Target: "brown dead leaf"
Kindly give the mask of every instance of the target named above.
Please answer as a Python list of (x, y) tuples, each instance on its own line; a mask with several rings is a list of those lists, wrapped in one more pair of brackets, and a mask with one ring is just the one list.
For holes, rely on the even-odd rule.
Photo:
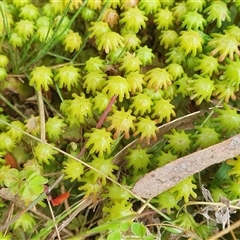
[(215, 145), (188, 155), (178, 159), (159, 168), (150, 172), (140, 179), (134, 186), (132, 190), (133, 193), (143, 198), (152, 198), (165, 191), (173, 187), (182, 180), (196, 173), (201, 171), (214, 164), (222, 162), (230, 158), (232, 158), (240, 154), (240, 134), (235, 135), (235, 136)]

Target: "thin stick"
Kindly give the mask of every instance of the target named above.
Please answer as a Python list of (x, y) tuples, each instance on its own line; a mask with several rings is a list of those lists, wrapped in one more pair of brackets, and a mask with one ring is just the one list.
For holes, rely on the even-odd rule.
[(21, 216), (32, 208), (39, 202), (43, 199), (45, 198), (46, 194), (50, 193), (51, 190), (63, 179), (64, 175), (63, 173), (62, 175), (58, 177), (58, 179), (51, 185), (53, 186), (48, 187), (47, 190), (46, 190), (41, 194), (30, 204), (29, 205), (25, 210), (23, 210), (15, 216), (9, 221), (5, 222), (6, 223), (1, 226), (0, 227), (0, 231), (2, 231), (7, 228)]
[(52, 218), (53, 222), (54, 222), (54, 226), (56, 231), (56, 234), (59, 240), (61, 240), (60, 233), (59, 234), (58, 228), (54, 214), (52, 209), (50, 201), (47, 199), (48, 204)]
[(213, 236), (207, 239), (210, 240), (215, 240), (219, 239), (223, 236), (230, 232), (231, 231), (232, 231), (237, 228), (240, 227), (240, 220), (239, 220), (227, 228), (225, 229), (224, 229)]
[(38, 103), (40, 118), (40, 122), (41, 136), (41, 140), (45, 142), (46, 140), (45, 122), (44, 104), (43, 99), (42, 92), (40, 89), (37, 93), (38, 97)]
[(107, 107), (100, 118), (98, 124), (97, 122), (96, 128), (100, 128), (105, 120), (112, 107), (112, 106), (114, 103), (118, 95), (114, 95), (110, 100), (110, 101)]
[[(39, 211), (35, 208), (36, 209), (31, 209), (30, 211), (34, 214), (39, 217), (43, 220), (43, 219), (49, 221), (47, 220), (52, 220), (52, 219), (41, 212)], [(66, 234), (73, 237), (74, 236), (72, 232), (65, 228), (64, 227), (62, 231)]]
[[(9, 213), (6, 215), (10, 216), (12, 215), (13, 209), (14, 204), (19, 208), (24, 209), (25, 207), (25, 206), (24, 202), (20, 200), (6, 188), (1, 188), (0, 191), (0, 197), (4, 199), (15, 203), (11, 206), (11, 214), (9, 209)], [(52, 219), (36, 209), (36, 208), (30, 209), (30, 211), (35, 215), (41, 218), (41, 220), (52, 220)], [(70, 236), (73, 236), (73, 233), (65, 228), (64, 227), (62, 231), (66, 234)], [(7, 235), (7, 228), (5, 232)], [(9, 220), (10, 218), (6, 219)]]
[[(39, 142), (41, 142), (47, 145), (52, 147), (52, 149), (53, 149), (64, 155), (77, 161), (82, 163), (84, 166), (89, 168), (93, 170), (103, 176), (107, 179), (111, 181), (113, 183), (117, 185), (132, 195), (137, 199), (144, 203), (147, 201), (135, 194), (127, 187), (126, 187), (113, 179), (99, 170), (100, 169), (95, 168), (86, 162), (82, 161), (82, 160), (77, 158), (66, 152), (54, 146), (42, 141), (38, 138), (18, 128), (13, 126), (5, 121), (4, 121), (1, 119), (0, 118), (0, 122), (6, 124), (4, 125), (10, 126), (29, 137)], [(170, 219), (167, 215), (164, 214), (152, 205), (150, 203), (148, 206), (159, 214), (167, 220), (171, 220)], [(38, 198), (43, 194), (44, 194), (43, 198), (47, 192), (48, 191), (44, 191)], [(64, 174), (63, 174), (59, 177), (64, 177)], [(0, 232), (2, 229), (2, 227), (0, 227)], [(51, 186), (49, 189), (52, 190)]]
[(173, 187), (182, 180), (193, 175), (198, 172), (203, 170), (214, 164), (220, 163), (230, 158), (232, 158), (240, 154), (240, 134), (238, 134), (222, 142), (180, 158), (150, 172), (143, 177), (139, 179), (132, 189), (133, 193), (144, 198), (152, 198), (165, 191)]
[[(111, 109), (113, 104), (114, 104), (114, 102), (116, 99), (118, 95), (114, 95), (110, 100), (107, 107), (101, 116), (96, 126), (96, 128), (100, 128), (102, 125), (107, 116)], [(82, 157), (86, 150), (86, 149), (85, 145), (77, 156), (76, 158), (78, 158), (78, 159)]]
[[(12, 203), (9, 211), (8, 214), (7, 220), (11, 218), (13, 214), (15, 204), (13, 203)], [(8, 228), (6, 228), (6, 230), (4, 234), (7, 234), (8, 230)]]
[[(79, 205), (75, 211), (71, 213), (69, 217), (60, 224), (59, 225), (58, 230), (59, 232), (63, 230), (66, 226), (68, 226), (71, 221), (83, 210), (91, 204), (92, 204), (92, 199), (93, 198), (89, 197), (85, 199), (79, 204)], [(51, 240), (55, 239), (56, 233), (57, 232), (53, 232), (51, 236), (48, 238)]]

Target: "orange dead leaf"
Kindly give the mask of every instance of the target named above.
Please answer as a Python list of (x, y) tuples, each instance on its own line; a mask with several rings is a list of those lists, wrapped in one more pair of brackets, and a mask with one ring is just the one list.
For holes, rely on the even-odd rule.
[(63, 203), (70, 195), (70, 194), (71, 193), (67, 192), (65, 193), (64, 193), (55, 198), (51, 200), (51, 202), (53, 206), (57, 206)]
[(5, 156), (6, 165), (10, 165), (12, 169), (13, 168), (18, 168), (18, 165), (16, 161), (10, 153), (7, 153)]

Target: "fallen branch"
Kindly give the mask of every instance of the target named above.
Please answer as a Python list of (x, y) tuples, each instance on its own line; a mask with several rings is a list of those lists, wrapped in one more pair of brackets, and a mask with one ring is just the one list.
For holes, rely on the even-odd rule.
[(176, 160), (150, 172), (140, 179), (134, 186), (132, 190), (133, 193), (143, 198), (152, 198), (161, 193), (173, 187), (182, 180), (192, 175), (205, 169), (214, 164), (222, 162), (230, 158), (232, 158), (240, 154), (240, 134), (235, 135), (235, 136), (215, 145), (180, 158)]

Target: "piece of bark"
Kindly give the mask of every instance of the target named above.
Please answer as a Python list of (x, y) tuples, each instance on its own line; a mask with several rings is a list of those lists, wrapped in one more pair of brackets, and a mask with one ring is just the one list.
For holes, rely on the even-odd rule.
[(143, 198), (152, 198), (165, 191), (173, 187), (182, 180), (196, 173), (201, 171), (214, 164), (222, 162), (230, 158), (232, 158), (240, 154), (240, 134), (238, 134), (233, 137), (220, 143), (214, 145), (205, 149), (201, 150), (180, 158), (148, 173), (143, 177), (137, 181), (132, 190), (133, 193)]

